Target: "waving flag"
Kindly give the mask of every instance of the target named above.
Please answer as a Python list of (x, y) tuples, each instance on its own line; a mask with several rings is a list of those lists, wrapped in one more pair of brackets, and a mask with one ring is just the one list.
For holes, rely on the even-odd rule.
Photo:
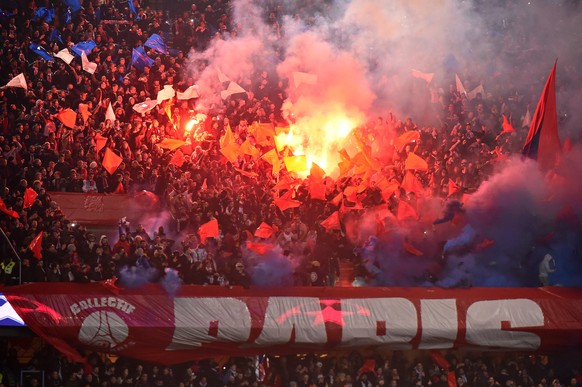
[(305, 155), (301, 155), (297, 156), (290, 156), (284, 158), (284, 162), (286, 169), (290, 172), (304, 172), (309, 170), (308, 163)]
[(290, 208), (295, 208), (301, 206), (302, 203), (300, 201), (291, 199), (286, 199), (281, 198), (274, 200), (274, 204), (282, 211), (284, 211)]
[(96, 44), (93, 40), (89, 40), (89, 41), (80, 42), (72, 46), (71, 49), (76, 55), (81, 56), (83, 52), (85, 55), (89, 55), (93, 50), (96, 46)]
[(456, 87), (457, 91), (461, 94), (467, 95), (468, 94), (461, 80), (457, 74), (455, 76)]
[(83, 119), (83, 122), (86, 124), (91, 114), (91, 113), (89, 110), (89, 104), (79, 103), (78, 108), (78, 110), (81, 115)]
[(139, 113), (144, 114), (149, 111), (156, 107), (158, 104), (157, 100), (146, 100), (146, 101), (139, 103), (138, 103), (133, 106), (133, 110), (134, 110)]
[(410, 71), (412, 77), (424, 80), (428, 84), (430, 84), (434, 76), (434, 73), (427, 73), (417, 70), (413, 69)]
[(275, 231), (272, 226), (264, 222), (262, 222), (256, 230), (254, 234), (255, 237), (263, 238), (264, 239), (268, 239), (273, 235)]
[(69, 8), (72, 13), (75, 13), (82, 9), (80, 0), (63, 0), (63, 3)]
[(482, 84), (481, 84), (475, 88), (467, 93), (468, 98), (471, 100), (477, 97), (478, 94), (481, 94), (482, 97), (485, 97), (485, 90)]
[(128, 0), (128, 5), (130, 12), (134, 17), (136, 20), (140, 20), (138, 13), (133, 0)]
[(219, 227), (217, 219), (213, 219), (208, 222), (200, 226), (198, 232), (200, 239), (200, 243), (204, 244), (206, 239), (209, 238), (215, 238), (219, 236)]
[(397, 217), (398, 221), (402, 221), (411, 218), (415, 220), (419, 218), (418, 217), (416, 210), (410, 204), (406, 202), (401, 200), (399, 203), (397, 211)]
[(176, 93), (172, 85), (164, 85), (163, 89), (160, 90), (157, 95), (157, 100), (158, 104), (162, 102), (163, 101), (171, 99), (175, 96)]
[(49, 61), (55, 60), (54, 59), (54, 57), (49, 53), (41, 46), (35, 43), (31, 43), (33, 44), (30, 44), (29, 49), (38, 55), (43, 59)]
[(71, 109), (64, 109), (57, 114), (57, 119), (62, 122), (65, 126), (72, 129), (75, 126), (76, 122), (77, 113)]
[(36, 259), (40, 260), (42, 257), (42, 252), (41, 254), (42, 246), (42, 230), (31, 242), (28, 247), (33, 253), (33, 255)]
[(415, 170), (424, 171), (428, 170), (428, 165), (426, 161), (417, 155), (411, 152), (412, 153), (409, 153), (407, 158), (405, 162), (405, 170)]
[(177, 149), (186, 144), (187, 143), (181, 140), (169, 138), (165, 138), (165, 139), (161, 141), (158, 145), (162, 148), (167, 149), (171, 151)]
[(49, 42), (59, 41), (61, 44), (64, 44), (60, 33), (57, 28), (54, 28), (51, 32), (49, 39)]
[(183, 153), (181, 150), (177, 150), (175, 154), (174, 154), (169, 162), (169, 164), (172, 164), (179, 168), (181, 168), (185, 162), (186, 161)]
[(117, 121), (111, 102), (110, 101), (106, 111), (105, 118), (106, 120), (110, 120), (113, 124), (116, 120)]
[(94, 74), (97, 68), (97, 64), (89, 61), (85, 53), (82, 50), (81, 54), (82, 66), (83, 70), (89, 73), (90, 74)]
[(226, 99), (232, 95), (242, 93), (246, 93), (246, 90), (241, 87), (241, 86), (234, 82), (230, 82), (226, 90), (221, 91), (221, 97), (222, 99)]
[(10, 80), (4, 87), (23, 88), (26, 93), (27, 89), (27, 82), (22, 72), (15, 77)]
[(13, 210), (9, 210), (1, 197), (0, 200), (0, 211), (14, 218), (20, 218), (19, 214), (15, 211)]
[(144, 46), (148, 47), (154, 50), (163, 54), (168, 54), (168, 51), (165, 43), (160, 35), (156, 34), (152, 34), (146, 41), (144, 44)]
[(550, 73), (535, 111), (532, 120), (528, 135), (521, 153), (527, 157), (538, 160), (541, 166), (545, 168), (553, 167), (561, 148), (558, 132), (558, 128), (555, 85), (556, 67), (557, 61), (553, 67)]
[(66, 48), (64, 48), (56, 54), (54, 56), (64, 61), (65, 63), (70, 64), (74, 58), (74, 56), (70, 54), (69, 50)]
[(24, 197), (24, 201), (23, 208), (29, 208), (33, 205), (35, 200), (38, 195), (38, 193), (34, 190), (29, 187), (25, 190)]
[(198, 85), (194, 85), (189, 87), (182, 93), (183, 92), (177, 92), (177, 99), (180, 100), (187, 100), (195, 98), (197, 98), (200, 96), (199, 91), (199, 87)]
[(154, 64), (154, 60), (147, 56), (142, 46), (137, 47), (132, 50), (132, 64), (138, 71), (143, 71), (145, 67), (150, 67)]
[(320, 223), (322, 227), (324, 227), (327, 231), (334, 230), (341, 230), (340, 216), (338, 211), (334, 211), (330, 216)]
[(99, 153), (105, 146), (108, 140), (108, 138), (101, 135), (102, 134), (97, 133), (95, 137), (96, 147), (97, 153)]
[(115, 153), (109, 148), (106, 148), (105, 154), (102, 163), (103, 167), (107, 170), (110, 175), (113, 175), (121, 163), (122, 162), (122, 158)]
[(55, 14), (54, 8), (39, 7), (36, 11), (33, 20), (43, 20), (47, 22), (47, 23), (51, 23), (53, 21)]

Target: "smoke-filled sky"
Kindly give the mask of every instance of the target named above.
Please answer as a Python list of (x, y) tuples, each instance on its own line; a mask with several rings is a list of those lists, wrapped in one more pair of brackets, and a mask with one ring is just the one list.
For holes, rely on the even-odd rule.
[[(531, 103), (532, 113), (553, 62), (558, 59), (557, 83), (561, 138), (580, 139), (578, 104), (582, 95), (579, 73), (582, 62), (582, 8), (577, 1), (523, 0), (508, 1), (498, 0), (402, 0), (398, 1), (368, 0), (307, 1), (235, 0), (233, 4), (233, 23), (239, 27), (237, 38), (215, 41), (205, 53), (190, 53), (191, 65), (188, 70), (200, 87), (199, 109), (204, 110), (220, 102), (220, 92), (224, 87), (218, 80), (219, 71), (243, 87), (263, 69), (286, 81), (288, 101), (285, 106), (298, 122), (312, 128), (309, 136), (317, 137), (321, 117), (341, 110), (359, 125), (393, 111), (401, 120), (409, 116), (421, 124), (437, 124), (427, 88), (409, 75), (412, 69), (436, 74), (432, 85), (447, 90), (458, 73), (468, 90), (482, 83), (486, 91), (502, 97), (518, 94)], [(537, 284), (537, 264), (547, 251), (557, 257), (556, 283), (582, 286), (580, 254), (579, 225), (563, 225), (555, 218), (569, 206), (576, 215), (582, 215), (580, 173), (582, 152), (576, 147), (562, 164), (559, 178), (544, 176), (533, 162), (514, 159), (507, 162), (465, 205), (465, 226), (449, 239), (448, 247), (456, 245), (438, 266), (422, 257), (402, 257), (402, 238), (413, 240), (428, 252), (437, 248), (431, 243), (422, 244), (422, 236), (442, 232), (425, 224), (418, 230), (396, 226), (388, 239), (370, 241), (362, 250), (362, 256), (379, 268), (378, 285), (427, 285), (425, 273), (439, 275), (438, 285), (524, 286)], [(292, 73), (298, 71), (317, 75), (317, 87), (295, 88)], [(274, 3), (279, 4), (277, 12), (283, 39), (274, 39), (274, 28), (267, 21)], [(464, 244), (494, 239), (494, 244), (481, 251), (462, 251)], [(373, 228), (374, 220), (359, 226), (360, 237)], [(202, 70), (197, 64), (202, 60), (210, 64)], [(526, 111), (513, 111), (514, 121)]]

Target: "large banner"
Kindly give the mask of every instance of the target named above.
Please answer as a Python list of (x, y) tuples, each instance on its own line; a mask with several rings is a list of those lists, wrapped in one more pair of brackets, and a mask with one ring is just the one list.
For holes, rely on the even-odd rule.
[(117, 225), (120, 218), (125, 217), (132, 223), (139, 223), (144, 216), (150, 211), (154, 212), (159, 210), (159, 199), (152, 193), (145, 191), (133, 195), (123, 194), (71, 193), (65, 192), (49, 192), (51, 199), (57, 203), (67, 219), (86, 225), (95, 225), (112, 226)]
[(582, 346), (582, 290), (563, 288), (523, 289), (502, 289), (356, 288), (233, 289), (218, 287), (183, 286), (174, 298), (155, 284), (136, 290), (122, 290), (100, 284), (31, 284), (2, 290), (8, 300), (30, 329), (71, 357), (79, 360), (77, 349), (82, 348), (120, 354), (139, 359), (171, 364), (214, 355), (278, 354), (351, 349), (439, 349), (470, 348), (480, 350), (519, 350), (530, 351)]

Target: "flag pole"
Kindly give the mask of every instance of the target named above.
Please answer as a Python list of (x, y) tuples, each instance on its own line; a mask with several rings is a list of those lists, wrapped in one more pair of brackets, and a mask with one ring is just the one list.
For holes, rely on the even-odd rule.
[(22, 283), (21, 275), (22, 265), (22, 260), (9, 239), (2, 228), (0, 226), (0, 230), (5, 239), (18, 260), (19, 265), (19, 269), (18, 284), (21, 285)]

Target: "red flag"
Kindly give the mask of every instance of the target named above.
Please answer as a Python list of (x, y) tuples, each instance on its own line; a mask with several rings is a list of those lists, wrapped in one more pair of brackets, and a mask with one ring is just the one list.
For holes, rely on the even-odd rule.
[(86, 125), (88, 119), (91, 114), (89, 110), (89, 104), (79, 103), (78, 108), (79, 112), (80, 112), (83, 119), (83, 121)]
[(333, 198), (330, 202), (332, 205), (337, 206), (339, 205), (343, 197), (343, 192), (341, 192)]
[(401, 152), (404, 147), (408, 144), (412, 142), (416, 141), (420, 139), (420, 133), (417, 131), (409, 131), (404, 133), (400, 136), (395, 139), (394, 138), (394, 143), (393, 143), (396, 150), (396, 151)]
[(453, 180), (449, 178), (448, 185), (448, 196), (450, 196), (458, 192), (460, 188), (459, 187)]
[(219, 236), (219, 231), (218, 222), (216, 219), (212, 219), (212, 220), (200, 226), (198, 233), (200, 238), (200, 242), (203, 244), (207, 238), (211, 238), (211, 237), (215, 238)]
[(558, 132), (558, 128), (555, 85), (556, 68), (557, 60), (550, 73), (535, 111), (526, 141), (521, 153), (527, 157), (537, 160), (543, 168), (550, 168), (554, 166), (557, 157), (560, 152), (561, 148)]
[(185, 161), (185, 159), (184, 155), (181, 150), (177, 150), (169, 162), (169, 164), (172, 164), (178, 167), (178, 168), (182, 167)]
[(376, 361), (373, 359), (367, 359), (361, 367), (358, 372), (360, 374), (370, 372), (374, 373), (376, 369)]
[(412, 245), (404, 241), (403, 244), (404, 250), (409, 253), (416, 256), (423, 256), (424, 254), (424, 253)]
[(106, 144), (108, 140), (107, 138), (98, 133), (95, 137), (96, 144), (96, 148), (97, 152), (100, 152)]
[(57, 114), (57, 119), (63, 123), (63, 124), (69, 128), (74, 128), (76, 121), (77, 113), (71, 109), (64, 109)]
[(122, 161), (122, 158), (115, 153), (109, 148), (106, 148), (105, 154), (102, 163), (103, 167), (109, 172), (109, 174), (113, 175)]
[(511, 133), (515, 132), (515, 130), (513, 126), (511, 124), (508, 119), (504, 114), (503, 116), (502, 133)]
[(326, 200), (326, 188), (325, 184), (321, 183), (313, 183), (311, 184), (310, 184), (309, 188), (311, 199), (315, 199)]
[(17, 212), (16, 211), (7, 209), (6, 205), (5, 204), (1, 198), (0, 199), (0, 211), (1, 211), (10, 216), (14, 218), (20, 218)]
[(261, 255), (263, 255), (274, 248), (275, 246), (272, 244), (257, 242), (255, 242), (247, 241), (247, 247), (251, 250)]
[(302, 204), (301, 202), (297, 200), (293, 200), (289, 199), (279, 198), (274, 201), (274, 204), (282, 211), (284, 211), (290, 208), (294, 208), (298, 207)]
[(417, 180), (416, 176), (409, 171), (407, 171), (405, 175), (401, 184), (401, 187), (407, 192), (421, 193), (425, 190), (424, 189), (422, 185), (418, 179)]
[(262, 222), (258, 228), (256, 230), (254, 234), (255, 237), (266, 239), (270, 238), (273, 234), (274, 233), (274, 229), (268, 224), (264, 222)]
[(325, 228), (327, 231), (334, 230), (341, 230), (340, 218), (339, 213), (338, 211), (333, 212), (328, 218), (321, 222), (321, 226)]
[(31, 207), (34, 203), (35, 200), (38, 195), (36, 191), (30, 188), (25, 189), (24, 197), (24, 201), (23, 208), (27, 208)]
[(420, 157), (415, 154), (411, 152), (412, 153), (409, 153), (407, 158), (405, 162), (405, 170), (409, 170), (412, 169), (422, 171), (424, 171), (428, 170), (428, 165), (426, 161)]
[(31, 242), (28, 247), (33, 253), (33, 255), (36, 259), (40, 260), (42, 257), (41, 248), (42, 250), (42, 230)]
[(122, 183), (123, 182), (119, 182), (114, 192), (114, 193), (119, 194), (124, 194), (125, 192), (125, 190)]
[(401, 200), (399, 203), (397, 213), (397, 217), (398, 221), (402, 221), (411, 218), (415, 219), (415, 220), (419, 218), (416, 211), (410, 204), (406, 202)]
[(323, 181), (323, 179), (326, 173), (325, 172), (321, 167), (314, 162), (313, 161), (310, 171), (310, 176), (314, 181), (319, 182)]

